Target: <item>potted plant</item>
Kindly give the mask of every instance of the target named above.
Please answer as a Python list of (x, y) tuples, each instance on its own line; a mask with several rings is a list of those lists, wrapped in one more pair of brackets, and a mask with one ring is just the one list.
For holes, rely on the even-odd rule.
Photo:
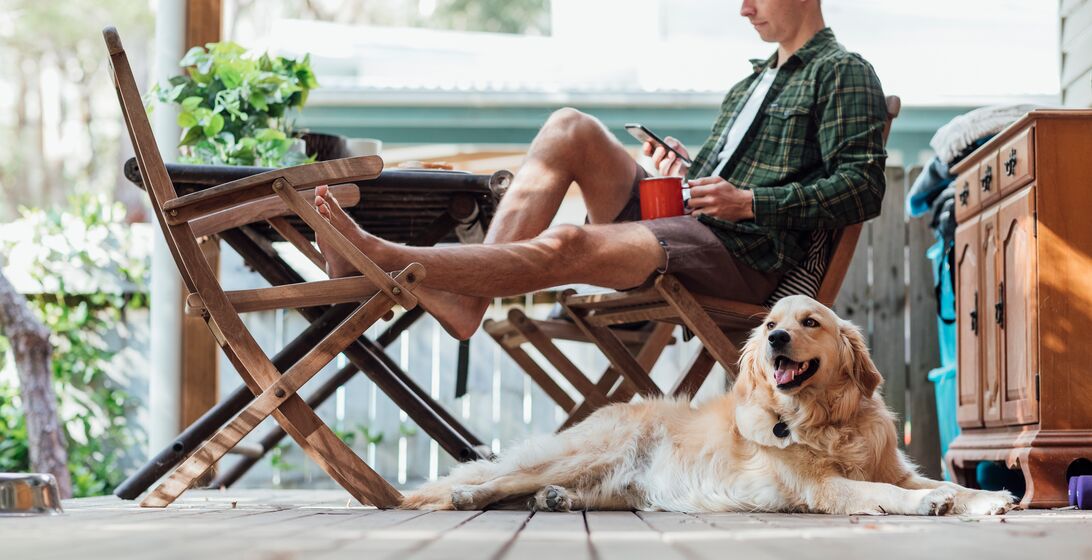
[(272, 57), (265, 53), (257, 57), (248, 55), (245, 49), (232, 41), (191, 48), (179, 63), (186, 71), (152, 90), (160, 101), (181, 106), (178, 123), (182, 130), (179, 145), (182, 161), (188, 163), (277, 167), (296, 165), (315, 160), (304, 152), (302, 140), (296, 137), (290, 116), (304, 106), (309, 92), (319, 85), (311, 69), (309, 55), (300, 60)]

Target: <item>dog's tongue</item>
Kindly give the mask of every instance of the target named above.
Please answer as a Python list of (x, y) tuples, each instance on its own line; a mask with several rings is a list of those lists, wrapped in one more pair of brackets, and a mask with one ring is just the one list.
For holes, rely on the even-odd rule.
[(777, 385), (782, 385), (792, 382), (796, 376), (799, 375), (802, 364), (785, 359), (784, 359), (775, 372), (775, 381)]

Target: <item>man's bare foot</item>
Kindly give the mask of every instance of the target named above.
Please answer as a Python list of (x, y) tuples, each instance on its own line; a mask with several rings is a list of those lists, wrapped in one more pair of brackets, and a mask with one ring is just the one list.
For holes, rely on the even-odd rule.
[[(316, 188), (315, 195), (315, 206), (319, 213), (341, 233), (384, 270), (390, 270), (395, 267), (388, 267), (378, 259), (383, 241), (370, 235), (357, 225), (354, 221), (340, 206), (327, 185), (321, 185)], [(326, 244), (322, 237), (316, 234), (316, 241), (327, 263), (326, 272), (331, 279), (360, 274), (358, 270), (354, 267), (342, 256)]]
[[(469, 339), (478, 328), (489, 303), (487, 299), (448, 292), (420, 285), (414, 292), (420, 303), (441, 325), (450, 335), (460, 340)], [(384, 270), (398, 270), (409, 264), (410, 259), (398, 259), (399, 246), (389, 243), (366, 232), (343, 210), (325, 184), (316, 188), (315, 204), (318, 212), (356, 246)], [(360, 273), (347, 260), (335, 251), (328, 248), (320, 236), (316, 236), (316, 241), (327, 262), (327, 273), (331, 279)], [(427, 267), (425, 280), (428, 282)]]

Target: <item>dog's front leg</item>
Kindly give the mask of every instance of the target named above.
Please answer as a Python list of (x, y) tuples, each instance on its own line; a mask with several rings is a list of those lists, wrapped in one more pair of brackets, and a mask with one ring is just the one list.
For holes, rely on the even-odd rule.
[(768, 410), (752, 404), (741, 404), (736, 407), (736, 416), (737, 428), (743, 437), (763, 446), (772, 447), (783, 449), (796, 442), (795, 434), (791, 432), (784, 437), (775, 436), (775, 426), (780, 420), (777, 415)]
[(953, 505), (952, 513), (972, 515), (1001, 515), (1012, 509), (1015, 501), (1013, 495), (1007, 491), (988, 491), (968, 488), (949, 482), (937, 481), (920, 476), (915, 473), (908, 476), (904, 481), (899, 483), (900, 487), (914, 490), (919, 489), (934, 489), (947, 487), (953, 489), (956, 493)]
[(890, 484), (854, 480), (838, 477), (829, 477), (805, 489), (805, 499), (809, 508), (816, 512), (847, 515), (862, 514), (944, 515), (952, 510), (957, 490), (949, 486), (941, 486), (936, 488), (908, 489)]

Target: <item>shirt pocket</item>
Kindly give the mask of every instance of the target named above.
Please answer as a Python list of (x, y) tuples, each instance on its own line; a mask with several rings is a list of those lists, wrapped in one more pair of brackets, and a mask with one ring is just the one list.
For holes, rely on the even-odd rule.
[(813, 136), (810, 130), (813, 126), (812, 109), (811, 104), (785, 104), (776, 99), (764, 109), (765, 124), (757, 139), (761, 147), (758, 153), (759, 159), (768, 165), (776, 167), (785, 176), (792, 175), (806, 166), (807, 139)]

